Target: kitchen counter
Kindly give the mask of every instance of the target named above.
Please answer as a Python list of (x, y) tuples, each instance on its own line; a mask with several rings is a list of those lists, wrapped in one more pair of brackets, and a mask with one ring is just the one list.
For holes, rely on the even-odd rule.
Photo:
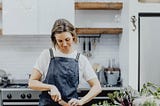
[[(102, 87), (102, 92), (103, 90), (107, 91), (116, 90), (120, 90), (124, 88), (122, 87)], [(91, 88), (78, 88), (78, 91), (89, 90)]]
[[(13, 90), (17, 91), (20, 90), (24, 91), (23, 90), (27, 91), (25, 90), (31, 91), (35, 91), (29, 88), (0, 88), (0, 91), (11, 90), (11, 91)], [(102, 91), (107, 91), (120, 90), (124, 88), (122, 87), (102, 87)], [(78, 88), (78, 91), (86, 91), (90, 90), (90, 88)]]

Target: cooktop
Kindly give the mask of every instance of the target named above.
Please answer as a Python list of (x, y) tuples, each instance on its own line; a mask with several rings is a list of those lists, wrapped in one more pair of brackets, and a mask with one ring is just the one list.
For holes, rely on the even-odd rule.
[(28, 86), (28, 84), (5, 84), (0, 87), (2, 88), (27, 88)]

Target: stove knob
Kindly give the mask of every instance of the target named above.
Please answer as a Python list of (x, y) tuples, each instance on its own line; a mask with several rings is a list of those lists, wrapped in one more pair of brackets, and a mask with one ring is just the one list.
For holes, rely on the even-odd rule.
[(11, 94), (7, 94), (7, 98), (10, 99), (12, 98), (12, 95)]
[(25, 94), (21, 94), (21, 98), (24, 99), (25, 98)]
[(30, 94), (31, 93), (27, 94), (27, 98), (31, 98), (33, 96)]

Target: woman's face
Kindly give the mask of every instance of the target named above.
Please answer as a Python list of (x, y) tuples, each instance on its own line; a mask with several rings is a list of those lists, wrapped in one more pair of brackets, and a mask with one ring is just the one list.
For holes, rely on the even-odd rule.
[(55, 35), (56, 41), (59, 49), (64, 52), (69, 52), (72, 48), (73, 41), (73, 37), (71, 33), (69, 32), (63, 32), (59, 34), (57, 34)]

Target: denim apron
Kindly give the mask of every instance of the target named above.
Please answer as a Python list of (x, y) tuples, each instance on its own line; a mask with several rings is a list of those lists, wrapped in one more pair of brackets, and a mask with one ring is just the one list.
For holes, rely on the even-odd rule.
[[(63, 100), (67, 102), (72, 98), (78, 98), (77, 89), (79, 82), (79, 68), (78, 61), (80, 53), (77, 53), (76, 59), (63, 57), (54, 57), (53, 51), (50, 47), (49, 52), (50, 50), (50, 57), (51, 57), (49, 66), (47, 74), (45, 80), (44, 79), (43, 83), (54, 85), (57, 87), (61, 94)], [(48, 91), (42, 91), (41, 96), (40, 94), (39, 106), (62, 106), (58, 104), (58, 103), (51, 99), (51, 97), (48, 93)]]

